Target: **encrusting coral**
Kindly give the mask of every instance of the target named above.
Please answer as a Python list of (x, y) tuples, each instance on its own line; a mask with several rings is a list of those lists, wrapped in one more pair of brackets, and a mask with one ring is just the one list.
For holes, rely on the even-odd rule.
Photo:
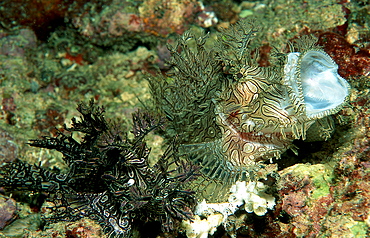
[(175, 46), (168, 46), (172, 56), (169, 62), (173, 69), (167, 78), (160, 76), (150, 78), (152, 93), (159, 111), (167, 116), (170, 122), (167, 132), (171, 135), (180, 134), (180, 152), (191, 161), (200, 166), (201, 177), (192, 184), (199, 196), (213, 202), (225, 202), (231, 186), (238, 181), (254, 181), (265, 178), (275, 170), (263, 162), (279, 156), (288, 149), (294, 149), (292, 142), (296, 139), (306, 139), (306, 134), (310, 127), (315, 128), (317, 137), (325, 140), (329, 138), (333, 129), (333, 121), (329, 116), (338, 112), (348, 99), (350, 85), (337, 72), (338, 66), (325, 52), (316, 45), (315, 37), (305, 36), (290, 44), (290, 53), (275, 52), (273, 66), (263, 67), (258, 66), (258, 50), (250, 48), (249, 44), (258, 30), (255, 21), (243, 20), (220, 33), (215, 44), (207, 50), (206, 45), (208, 35), (197, 36), (189, 31), (182, 35)]
[[(21, 162), (7, 163), (1, 167), (0, 178), (0, 187), (4, 187), (7, 191), (24, 190), (48, 194), (46, 200), (50, 206), (45, 209), (50, 211), (42, 215), (47, 224), (62, 221), (74, 221), (84, 218), (89, 218), (100, 223), (108, 237), (130, 237), (134, 226), (133, 221), (153, 222), (159, 222), (163, 231), (175, 231), (178, 227), (178, 223), (183, 219), (191, 219), (195, 200), (193, 193), (185, 189), (184, 185), (196, 177), (196, 167), (178, 158), (176, 154), (176, 141), (172, 142), (163, 155), (153, 167), (148, 165), (148, 156), (150, 151), (145, 142), (145, 136), (150, 132), (163, 126), (164, 121), (149, 114), (139, 111), (133, 114), (133, 137), (131, 140), (119, 122), (107, 122), (104, 117), (104, 108), (96, 107), (92, 100), (89, 105), (81, 104), (77, 108), (82, 115), (81, 120), (72, 119), (72, 128), (64, 127), (64, 133), (60, 130), (56, 138), (46, 137), (40, 140), (31, 140), (30, 145), (43, 148), (54, 149), (62, 153), (64, 162), (68, 165), (69, 169), (67, 173), (47, 169), (37, 165), (31, 165)], [(74, 138), (72, 133), (80, 133), (84, 135), (80, 142)]]
[[(109, 237), (130, 237), (135, 227), (148, 221), (158, 222), (164, 232), (179, 229), (179, 220), (191, 220), (196, 202), (195, 194), (190, 190), (195, 190), (198, 197), (207, 200), (211, 206), (220, 202), (234, 205), (233, 212), (243, 205), (246, 212), (262, 216), (275, 205), (274, 199), (261, 183), (262, 179), (276, 176), (277, 165), (267, 163), (289, 149), (295, 150), (292, 140), (299, 139), (307, 140), (327, 139), (331, 136), (333, 129), (332, 115), (340, 111), (347, 101), (350, 89), (348, 82), (337, 73), (338, 67), (331, 57), (318, 47), (314, 37), (305, 36), (289, 44), (290, 53), (273, 52), (271, 66), (262, 67), (258, 64), (259, 56), (258, 50), (249, 46), (258, 29), (253, 21), (244, 20), (221, 32), (214, 46), (207, 45), (208, 35), (197, 36), (190, 32), (185, 32), (175, 46), (168, 46), (172, 56), (169, 63), (173, 70), (166, 76), (151, 76), (149, 80), (156, 109), (167, 118), (166, 129), (169, 145), (163, 156), (151, 167), (147, 161), (150, 151), (145, 142), (146, 135), (164, 125), (164, 119), (151, 113), (138, 112), (133, 115), (132, 139), (119, 122), (107, 122), (104, 117), (104, 109), (95, 106), (93, 102), (88, 105), (80, 104), (77, 109), (82, 115), (80, 121), (72, 119), (72, 127), (59, 130), (56, 138), (48, 137), (31, 141), (29, 145), (60, 151), (63, 155), (63, 159), (69, 168), (67, 172), (46, 169), (40, 165), (31, 165), (21, 162), (8, 162), (0, 168), (0, 186), (11, 192), (17, 190), (27, 190), (46, 195), (48, 213), (43, 213), (43, 220), (48, 224), (58, 221), (76, 221), (83, 218), (90, 218), (100, 223)], [(199, 232), (205, 235), (212, 232), (229, 214), (218, 214), (208, 228)], [(227, 199), (231, 194), (242, 194), (233, 201)], [(78, 140), (71, 133), (83, 134), (83, 138)], [(196, 235), (195, 228), (188, 231)], [(223, 212), (209, 207), (217, 213)]]

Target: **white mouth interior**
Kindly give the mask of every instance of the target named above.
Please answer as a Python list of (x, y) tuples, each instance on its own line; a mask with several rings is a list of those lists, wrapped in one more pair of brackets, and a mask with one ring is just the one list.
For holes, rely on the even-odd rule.
[(301, 82), (306, 110), (306, 115), (311, 116), (316, 115), (323, 112), (334, 109), (344, 102), (349, 93), (348, 83), (337, 73), (338, 66), (325, 52), (311, 50), (306, 53), (301, 60), (300, 71)]

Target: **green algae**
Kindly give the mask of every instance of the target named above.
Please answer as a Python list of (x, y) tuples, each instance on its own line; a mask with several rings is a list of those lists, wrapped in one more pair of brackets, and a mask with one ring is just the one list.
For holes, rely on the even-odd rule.
[(358, 222), (358, 221), (353, 225), (348, 228), (351, 230), (354, 237), (367, 237), (368, 233), (368, 231), (367, 233), (369, 227), (367, 226), (369, 225), (364, 222)]
[(330, 188), (331, 184), (335, 178), (333, 168), (331, 164), (317, 164), (313, 165), (309, 164), (296, 164), (282, 171), (284, 173), (290, 173), (294, 176), (302, 179), (306, 176), (309, 177), (315, 187), (310, 195), (309, 200), (316, 200), (321, 197), (326, 196), (330, 194)]
[(326, 196), (330, 194), (330, 186), (334, 179), (334, 173), (333, 169), (330, 165), (324, 164), (318, 164), (316, 165), (311, 165), (310, 168), (313, 182), (316, 188), (311, 195), (311, 198), (315, 200), (321, 197)]

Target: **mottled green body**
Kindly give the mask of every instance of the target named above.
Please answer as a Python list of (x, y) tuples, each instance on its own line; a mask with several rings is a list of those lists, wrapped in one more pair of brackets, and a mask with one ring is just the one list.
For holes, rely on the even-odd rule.
[[(249, 44), (257, 30), (255, 24), (249, 21), (242, 21), (219, 34), (217, 44), (210, 50), (206, 50), (204, 46), (207, 36), (196, 37), (188, 32), (181, 37), (175, 47), (170, 47), (172, 57), (170, 61), (172, 65), (171, 80), (160, 77), (150, 79), (153, 95), (159, 110), (166, 115), (170, 122), (168, 133), (172, 136), (179, 134), (182, 145), (180, 151), (190, 160), (199, 166), (203, 177), (194, 184), (201, 197), (221, 202), (228, 193), (230, 186), (237, 181), (252, 180), (265, 177), (268, 172), (262, 162), (275, 157), (279, 158), (281, 153), (292, 147), (292, 140), (301, 138), (305, 139), (307, 130), (319, 119), (320, 136), (327, 139), (333, 129), (331, 121), (326, 119), (327, 116), (337, 112), (342, 106), (348, 93), (348, 83), (336, 74), (337, 66), (327, 54), (314, 46), (315, 39), (305, 36), (290, 47), (303, 53), (277, 54), (275, 66), (261, 67), (257, 64), (258, 50), (249, 49)], [(324, 91), (333, 82), (343, 93), (343, 97), (330, 102), (315, 92)], [(196, 49), (190, 49), (189, 42), (195, 38)]]

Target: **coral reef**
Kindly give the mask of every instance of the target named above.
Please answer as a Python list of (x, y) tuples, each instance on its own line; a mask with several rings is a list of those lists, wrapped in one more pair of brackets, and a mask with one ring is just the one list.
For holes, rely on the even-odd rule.
[(17, 206), (15, 201), (14, 200), (14, 199), (0, 195), (0, 230), (4, 229), (5, 226), (13, 221), (16, 217)]
[(6, 162), (11, 162), (17, 159), (18, 155), (18, 151), (19, 149), (17, 144), (14, 140), (14, 139), (8, 132), (1, 128), (0, 129), (0, 164)]
[(259, 44), (272, 45), (280, 49), (286, 48), (286, 42), (302, 34), (312, 33), (316, 30), (328, 29), (332, 29), (340, 25), (345, 24), (347, 20), (346, 13), (343, 9), (343, 5), (339, 4), (335, 1), (330, 0), (326, 0), (318, 2), (314, 0), (309, 0), (304, 2), (278, 0), (274, 1), (253, 1), (255, 2), (244, 1), (240, 6), (240, 12), (239, 16), (252, 16), (256, 18), (264, 32), (257, 33), (257, 39), (253, 46)]
[[(218, 167), (211, 158), (208, 163), (195, 156), (206, 151), (195, 151), (182, 145), (208, 143), (219, 139), (223, 132), (229, 132), (230, 126), (241, 126), (240, 121), (246, 122), (251, 129), (253, 123), (240, 116), (252, 111), (239, 110), (239, 102), (222, 103), (236, 88), (243, 89), (252, 87), (234, 87), (246, 76), (233, 72), (237, 57), (227, 56), (230, 62), (217, 58), (220, 53), (232, 53), (231, 47), (218, 49), (220, 38), (230, 26), (239, 20), (252, 16), (258, 26), (251, 35), (245, 59), (252, 58), (251, 62), (241, 63), (267, 72), (274, 68), (282, 76), (289, 57), (292, 65), (302, 66), (301, 61), (318, 56), (321, 60), (311, 66), (329, 65), (333, 74), (337, 68), (326, 55), (333, 59), (338, 66), (338, 73), (351, 84), (350, 98), (343, 110), (325, 120), (311, 125), (305, 134), (306, 140), (293, 140), (286, 131), (288, 150), (276, 152), (282, 157), (278, 160), (266, 154), (245, 175), (254, 175), (245, 184), (263, 184), (264, 193), (274, 197), (276, 205), (261, 216), (243, 209), (247, 199), (239, 202), (242, 206), (229, 216), (210, 209), (209, 214), (195, 215), (192, 222), (184, 218), (181, 224), (175, 219), (173, 232), (162, 232), (160, 222), (139, 215), (142, 211), (130, 210), (130, 234), (140, 233), (141, 237), (206, 237), (210, 234), (214, 237), (369, 237), (369, 128), (369, 91), (370, 7), (367, 0), (355, 1), (315, 0), (295, 1), (275, 0), (245, 1), (223, 0), (219, 1), (147, 0), (140, 1), (118, 0), (89, 1), (31, 0), (3, 0), (0, 6), (0, 163), (29, 164), (38, 166), (23, 167), (58, 175), (76, 175), (63, 159), (64, 155), (57, 151), (28, 145), (29, 139), (62, 139), (60, 132), (82, 145), (84, 133), (54, 128), (66, 123), (69, 129), (73, 128), (72, 123), (65, 119), (79, 116), (75, 103), (92, 98), (105, 108), (106, 116), (123, 119), (120, 126), (128, 131), (132, 128), (131, 115), (141, 107), (150, 108), (152, 104), (148, 79), (160, 69), (163, 76), (170, 67), (173, 71), (162, 79), (177, 87), (161, 88), (169, 100), (164, 108), (173, 115), (169, 120), (176, 121), (183, 115), (194, 122), (193, 127), (184, 128), (181, 121), (145, 136), (146, 148), (151, 148), (146, 160), (151, 171), (157, 171), (155, 165), (168, 145), (176, 152), (172, 137), (178, 138), (181, 161), (186, 158), (201, 166), (202, 175), (199, 179), (185, 184), (181, 189), (199, 189), (195, 196), (202, 199), (204, 194), (222, 194), (224, 206), (229, 205), (230, 190), (234, 182), (220, 189), (219, 170), (205, 169)], [(52, 217), (63, 212), (53, 212), (53, 207), (61, 205), (47, 182), (43, 182), (44, 189), (31, 191), (0, 187), (1, 196), (0, 207), (18, 208), (14, 213), (0, 213), (1, 218), (10, 218), (0, 232), (0, 237), (104, 237), (110, 223), (99, 221), (99, 217), (67, 215), (55, 224)], [(177, 71), (166, 44), (171, 44), (172, 54), (184, 58), (188, 71)], [(306, 35), (314, 35), (319, 39), (313, 48), (298, 47)], [(180, 44), (175, 38), (177, 34), (182, 34), (190, 28), (196, 37)], [(76, 198), (89, 192), (71, 195), (66, 202), (83, 205), (89, 198)], [(303, 97), (313, 103), (319, 94), (317, 90), (307, 90)], [(197, 41), (203, 28), (207, 33), (204, 45), (198, 46)], [(181, 84), (176, 75), (195, 73)], [(273, 101), (259, 93), (257, 98), (269, 105)], [(131, 149), (134, 135), (127, 133), (129, 141), (122, 142)], [(213, 120), (223, 114), (224, 121), (229, 123), (225, 131), (221, 120)], [(201, 78), (205, 71), (216, 79)], [(182, 97), (182, 93), (194, 92), (192, 97)], [(309, 89), (312, 82), (306, 80), (303, 86)], [(185, 99), (171, 105), (176, 97)], [(170, 165), (169, 171), (179, 166), (175, 163)], [(200, 57), (203, 48), (207, 54), (204, 58)], [(204, 125), (210, 130), (204, 133), (201, 129)], [(243, 191), (260, 201), (243, 187)], [(328, 89), (325, 95), (335, 95)], [(194, 133), (183, 133), (193, 128)], [(170, 107), (179, 108), (172, 113)], [(223, 203), (206, 203), (217, 206)], [(56, 185), (66, 185), (57, 180)], [(206, 156), (213, 158), (213, 151)], [(318, 79), (317, 84), (326, 86)], [(108, 183), (109, 175), (102, 184)], [(215, 82), (224, 82), (222, 87)], [(317, 103), (322, 109), (326, 105)]]
[(36, 130), (41, 131), (43, 135), (49, 135), (56, 136), (58, 132), (56, 128), (64, 124), (65, 117), (66, 111), (54, 105), (52, 105), (43, 110), (37, 110), (35, 113), (35, 122), (32, 127)]
[[(1, 103), (0, 110), (1, 128), (9, 133), (13, 139), (14, 145), (7, 148), (11, 150), (16, 145), (19, 158), (23, 158), (31, 164), (40, 163), (64, 169), (60, 154), (50, 150), (41, 150), (25, 145), (30, 138), (37, 138), (43, 135), (52, 135), (56, 132), (54, 127), (64, 123), (63, 118), (68, 118), (76, 116), (75, 105), (83, 98), (93, 98), (106, 105), (106, 110), (114, 117), (122, 117), (126, 123), (131, 119), (131, 113), (148, 100), (150, 96), (148, 84), (144, 79), (144, 73), (154, 71), (157, 57), (154, 51), (142, 46), (126, 54), (111, 51), (103, 54), (102, 49), (82, 41), (69, 29), (57, 29), (51, 34), (48, 42), (43, 42), (35, 38), (35, 34), (27, 27), (26, 29), (0, 32), (0, 43), (11, 43), (7, 49), (7, 54), (0, 54), (1, 63), (0, 68), (0, 99)], [(79, 55), (83, 58), (82, 65), (67, 58), (68, 54), (74, 57)], [(153, 135), (148, 135), (147, 139), (151, 142), (160, 140), (159, 136)], [(154, 146), (151, 155), (162, 153), (160, 146)]]
[[(333, 201), (333, 197), (330, 193), (330, 184), (334, 177), (328, 165), (324, 165), (320, 164), (316, 165), (309, 165), (297, 164), (281, 172), (281, 179), (278, 184), (279, 188), (279, 192), (282, 199), (281, 202), (282, 209), (291, 219), (290, 225), (294, 226), (293, 231), (298, 237), (302, 236), (315, 237), (319, 234), (321, 227), (318, 225), (330, 211), (330, 206)], [(312, 208), (308, 209), (309, 203)], [(309, 220), (312, 222), (307, 222)]]
[(0, 232), (0, 237), (23, 237), (27, 231), (34, 231), (40, 229), (41, 223), (40, 215), (37, 210), (38, 209), (33, 210), (29, 205), (19, 201), (19, 196), (31, 198), (33, 194), (18, 191), (14, 191), (12, 195), (18, 201), (13, 203), (6, 196), (6, 200), (8, 200), (8, 204), (4, 203), (3, 202), (2, 206), (6, 206), (11, 205), (16, 207), (15, 213), (13, 214), (14, 218), (11, 223), (6, 226)]
[(370, 54), (369, 49), (358, 49), (358, 47), (347, 42), (345, 38), (337, 34), (329, 32), (319, 34), (319, 44), (323, 46), (325, 50), (336, 62), (339, 66), (339, 74), (346, 78), (349, 77), (364, 75), (364, 76), (368, 76), (370, 69)]
[[(0, 185), (11, 191), (18, 190), (25, 190), (48, 194), (49, 206), (44, 208), (43, 218), (48, 224), (59, 221), (75, 221), (85, 217), (95, 220), (101, 224), (108, 237), (129, 237), (133, 226), (132, 220), (141, 220), (146, 222), (155, 221), (160, 223), (163, 231), (169, 231), (176, 230), (176, 224), (183, 219), (190, 219), (192, 215), (192, 208), (195, 204), (195, 199), (192, 192), (184, 190), (184, 185), (196, 177), (196, 167), (179, 159), (176, 155), (176, 142), (173, 142), (154, 166), (149, 167), (148, 156), (150, 152), (144, 140), (145, 136), (150, 132), (163, 125), (163, 121), (159, 118), (155, 118), (146, 113), (140, 112), (133, 114), (133, 138), (129, 139), (121, 122), (107, 123), (103, 115), (104, 109), (95, 106), (92, 100), (89, 105), (79, 104), (78, 110), (82, 115), (80, 122), (73, 118), (71, 128), (64, 127), (65, 134), (60, 130), (56, 138), (48, 137), (38, 140), (31, 141), (30, 145), (43, 148), (54, 149), (62, 153), (64, 162), (68, 165), (69, 169), (67, 173), (47, 170), (37, 165), (29, 165), (22, 162), (7, 163), (1, 167), (0, 178)], [(73, 136), (73, 132), (83, 133), (82, 141), (78, 142)]]
[(27, 28), (24, 28), (19, 30), (16, 34), (3, 33), (1, 37), (0, 38), (0, 44), (1, 46), (0, 51), (0, 55), (2, 55), (14, 57), (19, 57), (24, 56), (26, 52), (33, 48), (37, 47), (37, 39), (35, 34), (31, 29)]
[(148, 0), (140, 2), (124, 1), (113, 0), (110, 4), (103, 6), (101, 10), (97, 10), (96, 3), (84, 5), (89, 11), (80, 14), (71, 19), (71, 23), (86, 40), (98, 45), (108, 47), (113, 47), (122, 51), (127, 51), (139, 42), (147, 44), (155, 44), (158, 39), (153, 36), (165, 37), (173, 33), (182, 33), (189, 28), (190, 24), (195, 22), (195, 16), (201, 9), (198, 2), (193, 0), (189, 1), (178, 0), (172, 1), (164, 0), (158, 1)]
[[(339, 169), (334, 175), (329, 164), (306, 165), (298, 164), (282, 171), (281, 174), (282, 178), (279, 182), (279, 191), (281, 198), (281, 207), (278, 208), (289, 217), (289, 223), (281, 227), (286, 231), (290, 230), (294, 234), (298, 237), (319, 237), (323, 236), (332, 237), (339, 237), (343, 236), (352, 237), (365, 237), (370, 233), (368, 218), (369, 196), (368, 192), (369, 188), (368, 184), (369, 178), (366, 162), (362, 162), (355, 167), (350, 175), (343, 175)], [(333, 183), (335, 176), (338, 181)], [(343, 161), (339, 162), (342, 166)]]
[[(74, 16), (84, 10), (83, 7), (86, 3), (91, 1), (82, 0), (72, 1), (50, 0), (41, 0), (43, 1), (36, 0), (24, 1), (18, 0), (14, 1), (8, 0), (0, 1), (0, 22), (1, 28), (9, 29), (16, 28), (29, 27), (34, 30), (39, 38), (46, 40), (50, 32), (54, 31), (59, 26), (65, 24), (64, 19)], [(103, 2), (101, 0), (100, 6)], [(110, 1), (103, 1), (106, 3)], [(95, 2), (99, 4), (99, 1)]]
[(63, 237), (86, 238), (97, 238), (106, 237), (100, 225), (93, 221), (89, 219), (83, 219), (73, 222), (59, 222), (51, 224), (45, 227), (43, 231), (27, 231), (25, 235), (26, 236), (31, 238), (35, 237), (36, 238), (46, 237), (44, 238), (53, 237)]
[[(297, 139), (306, 139), (306, 132), (315, 123), (319, 128), (317, 136), (328, 140), (333, 129), (332, 120), (326, 116), (337, 113), (348, 99), (350, 85), (337, 72), (338, 66), (326, 53), (316, 46), (316, 39), (309, 37), (303, 37), (291, 44), (291, 53), (285, 54), (276, 52), (275, 64), (268, 67), (259, 67), (256, 58), (252, 56), (252, 50), (249, 44), (257, 30), (254, 21), (245, 20), (221, 32), (216, 43), (210, 51), (205, 48), (206, 36), (195, 36), (188, 31), (180, 38), (175, 46), (169, 48), (172, 54), (171, 60), (172, 72), (168, 75), (172, 80), (160, 77), (150, 79), (153, 96), (159, 111), (166, 115), (170, 122), (169, 133), (181, 135), (181, 150), (188, 159), (199, 165), (204, 180), (194, 184), (195, 189), (201, 197), (211, 201), (226, 201), (225, 197), (233, 183), (237, 181), (254, 181), (265, 177), (267, 169), (263, 162), (274, 157), (280, 158), (280, 154), (293, 147), (292, 140)], [(196, 49), (192, 50), (189, 42), (195, 41)]]

